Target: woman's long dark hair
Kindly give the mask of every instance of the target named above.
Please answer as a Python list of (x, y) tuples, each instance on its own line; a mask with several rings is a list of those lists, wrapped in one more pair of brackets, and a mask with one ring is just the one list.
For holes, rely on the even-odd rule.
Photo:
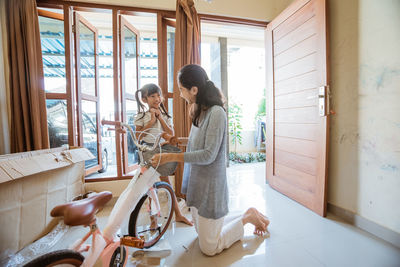
[(224, 108), (224, 97), (221, 91), (216, 87), (212, 81), (210, 81), (205, 70), (201, 66), (194, 64), (189, 64), (182, 67), (178, 73), (178, 80), (180, 84), (184, 87), (189, 90), (194, 86), (198, 87), (198, 92), (196, 96), (196, 99), (193, 111), (191, 115), (192, 119), (192, 122), (197, 128), (199, 123), (199, 118), (201, 114), (202, 110), (207, 109), (215, 105), (218, 105)]
[[(146, 109), (145, 105), (141, 102), (141, 98), (146, 98), (151, 95), (155, 93), (158, 93), (162, 98), (162, 93), (161, 89), (158, 85), (151, 83), (145, 85), (140, 89), (136, 91), (135, 96), (137, 104), (138, 109), (138, 113), (143, 113), (142, 118), (145, 116)], [(169, 118), (171, 118), (171, 117), (166, 110), (166, 109), (163, 103), (161, 101), (160, 106), (161, 113), (165, 115)]]

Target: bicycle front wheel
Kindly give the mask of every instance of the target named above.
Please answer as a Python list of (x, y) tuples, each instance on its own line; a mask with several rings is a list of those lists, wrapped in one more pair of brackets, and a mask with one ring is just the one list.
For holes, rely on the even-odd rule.
[(157, 182), (154, 186), (157, 194), (160, 206), (160, 216), (150, 214), (150, 209), (151, 201), (147, 194), (143, 196), (131, 214), (128, 227), (129, 235), (144, 239), (144, 248), (148, 248), (156, 244), (166, 231), (171, 221), (174, 209), (174, 193), (172, 187), (168, 183), (162, 182)]
[(48, 253), (43, 255), (24, 265), (24, 267), (31, 267), (64, 266), (81, 266), (84, 260), (84, 257), (79, 253), (75, 251), (66, 249), (67, 250), (60, 250)]

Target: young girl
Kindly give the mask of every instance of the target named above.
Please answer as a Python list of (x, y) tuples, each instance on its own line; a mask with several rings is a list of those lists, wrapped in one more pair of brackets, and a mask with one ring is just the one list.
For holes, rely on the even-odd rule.
[(255, 225), (254, 235), (263, 235), (267, 230), (269, 219), (254, 208), (250, 208), (241, 216), (234, 218), (228, 218), (228, 192), (226, 170), (226, 151), (227, 121), (226, 114), (223, 104), (223, 97), (221, 92), (208, 77), (204, 69), (197, 65), (190, 64), (183, 67), (178, 73), (178, 85), (181, 95), (191, 106), (190, 114), (192, 122), (186, 153), (171, 153), (155, 154), (152, 159), (152, 164), (174, 162), (185, 162), (182, 188), (182, 192), (186, 194), (187, 203), (191, 210), (199, 241), (201, 251), (207, 255), (212, 256), (229, 247), (234, 243), (242, 238), (244, 233), (243, 226), (248, 223)]
[[(147, 144), (153, 144), (155, 141), (155, 137), (162, 132), (165, 132), (170, 135), (174, 134), (171, 117), (167, 112), (163, 104), (163, 99), (161, 89), (157, 84), (146, 84), (141, 89), (136, 92), (135, 96), (138, 107), (138, 114), (136, 115), (134, 123), (137, 130), (136, 137)], [(193, 223), (183, 216), (180, 209), (176, 198), (174, 194), (175, 210), (175, 217), (176, 221), (185, 223), (189, 225), (193, 225)], [(170, 183), (168, 176), (159, 178), (164, 181)], [(142, 103), (146, 103), (148, 107), (147, 112), (145, 105)], [(140, 131), (145, 131), (145, 133), (141, 133)]]

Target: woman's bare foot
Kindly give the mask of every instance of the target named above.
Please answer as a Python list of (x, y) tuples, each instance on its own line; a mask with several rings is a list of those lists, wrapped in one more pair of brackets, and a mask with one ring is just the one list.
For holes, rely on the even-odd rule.
[(267, 231), (267, 227), (269, 223), (269, 221), (265, 216), (260, 213), (254, 208), (249, 208), (244, 214), (242, 219), (243, 225), (250, 223), (254, 225), (255, 227), (254, 234), (261, 236)]
[(188, 219), (185, 216), (181, 215), (177, 215), (176, 213), (175, 217), (175, 221), (177, 222), (181, 222), (191, 226), (193, 226), (193, 222)]
[(261, 219), (264, 223), (266, 226), (267, 228), (270, 223), (270, 221), (268, 217), (257, 210), (256, 210)]

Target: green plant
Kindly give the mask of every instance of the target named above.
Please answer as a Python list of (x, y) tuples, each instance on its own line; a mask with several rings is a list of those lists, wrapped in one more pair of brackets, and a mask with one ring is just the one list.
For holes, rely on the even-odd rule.
[(253, 153), (248, 153), (247, 155), (247, 159), (248, 161), (246, 162), (251, 162), (255, 161), (256, 158)]
[(266, 157), (265, 153), (257, 153), (256, 156), (256, 158), (258, 162), (262, 162), (266, 161)]
[(228, 112), (229, 116), (228, 115), (229, 129), (229, 134), (231, 137), (231, 141), (233, 145), (234, 143), (235, 149), (235, 153), (237, 150), (237, 143), (242, 144), (242, 136), (241, 134), (243, 129), (241, 123), (242, 113), (242, 109), (240, 105), (233, 102), (228, 108)]
[(266, 157), (265, 154), (266, 153), (259, 153), (261, 152), (255, 153), (256, 152), (244, 153), (230, 152), (229, 155), (229, 160), (236, 163), (242, 163), (261, 162), (265, 162)]
[(264, 88), (263, 92), (263, 96), (260, 101), (258, 105), (258, 109), (257, 112), (255, 116), (255, 120), (256, 122), (260, 120), (263, 121), (266, 115), (266, 99), (265, 94), (266, 90)]

